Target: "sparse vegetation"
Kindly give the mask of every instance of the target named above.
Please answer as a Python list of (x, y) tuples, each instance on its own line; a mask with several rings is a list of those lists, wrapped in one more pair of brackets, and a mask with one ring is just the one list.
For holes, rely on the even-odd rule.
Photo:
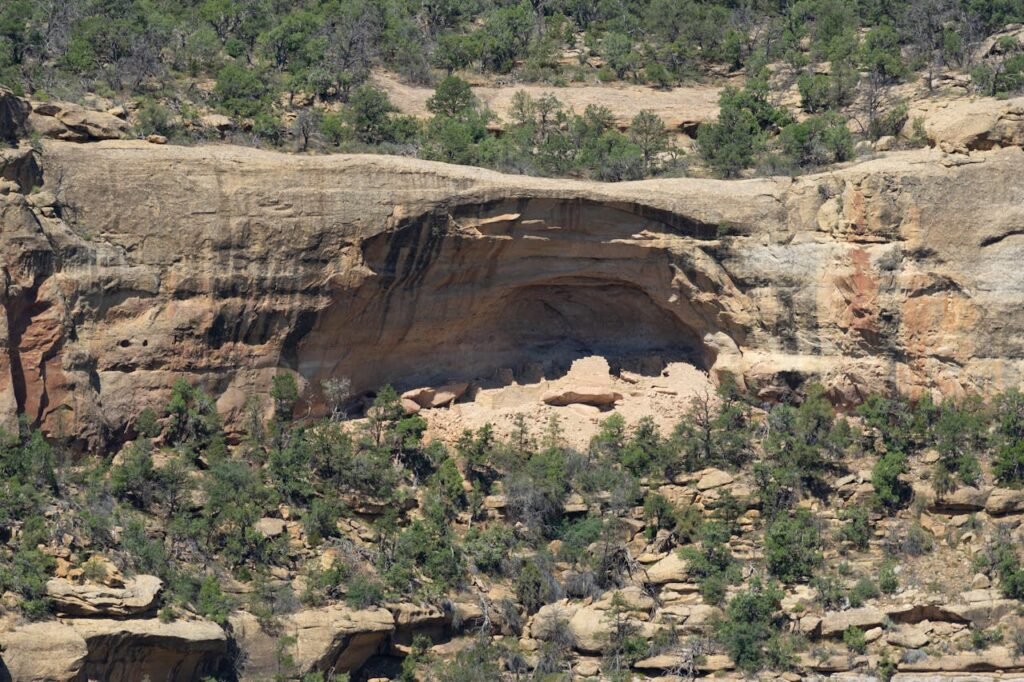
[[(111, 464), (97, 459), (73, 464), (31, 428), (0, 436), (0, 469), (5, 474), (0, 529), (5, 531), (0, 586), (28, 618), (46, 618), (52, 609), (44, 585), (57, 566), (51, 553), (61, 527), (90, 538), (90, 561), (79, 561), (86, 580), (107, 581), (107, 556), (121, 571), (157, 574), (167, 584), (159, 619), (173, 620), (190, 611), (222, 625), (239, 607), (250, 611), (269, 632), (299, 603), (310, 608), (339, 603), (356, 610), (410, 599), (441, 605), (483, 578), (507, 588), (509, 597), (473, 617), (505, 632), (522, 633), (529, 618), (562, 599), (601, 599), (607, 591), (644, 583), (635, 550), (675, 552), (706, 603), (724, 607), (724, 616), (705, 630), (744, 672), (792, 667), (803, 642), (782, 627), (793, 614), (863, 607), (900, 589), (895, 560), (880, 560), (876, 576), (854, 565), (872, 553), (876, 526), (889, 528), (881, 548), (903, 561), (952, 548), (938, 542), (905, 505), (909, 458), (934, 450), (957, 482), (974, 461), (984, 468), (992, 451), (992, 473), (1013, 480), (1012, 468), (999, 469), (1001, 448), (1015, 447), (1016, 394), (1001, 395), (989, 404), (870, 399), (855, 417), (837, 417), (818, 386), (809, 386), (797, 400), (759, 411), (727, 383), (717, 396), (696, 399), (667, 437), (649, 417), (631, 424), (616, 413), (606, 417), (585, 452), (567, 445), (557, 419), (535, 433), (522, 417), (506, 437), (489, 425), (463, 435), (451, 449), (424, 441), (425, 419), (404, 414), (397, 391), (383, 387), (359, 422), (334, 410), (323, 420), (301, 419), (303, 397), (292, 374), (277, 376), (264, 411), (253, 409), (244, 437), (230, 447), (205, 391), (178, 381), (165, 408), (141, 413), (133, 440)], [(601, 647), (608, 675), (626, 678), (636, 660), (659, 653), (691, 650), (673, 629), (642, 637), (645, 610), (618, 591), (600, 615), (608, 634)], [(440, 661), (426, 648), (406, 659), (408, 671), (429, 669), (453, 679), (474, 679), (471, 666), (524, 665), (516, 653), (484, 639), (459, 658)], [(850, 458), (869, 458), (883, 450), (871, 477), (875, 493), (842, 502), (832, 531), (806, 504), (819, 499), (841, 500), (829, 486)], [(1024, 599), (1024, 572), (1009, 535), (1002, 531), (974, 561), (1008, 599)], [(554, 675), (571, 660), (574, 642), (564, 623), (540, 644), (538, 667)], [(755, 483), (752, 497), (738, 497), (731, 483), (704, 493), (700, 505), (693, 486), (711, 464)], [(767, 574), (793, 591), (808, 582), (815, 595), (782, 611), (782, 589), (758, 577)], [(300, 571), (305, 582), (300, 595), (270, 579), (274, 570)], [(841, 645), (855, 655), (868, 649), (863, 629), (848, 628)], [(997, 643), (999, 630), (973, 630), (968, 646), (985, 648)], [(831, 539), (834, 549), (857, 556), (834, 566), (822, 560)], [(960, 531), (982, 533), (988, 521), (979, 513), (963, 522)], [(248, 592), (228, 594), (222, 586), (228, 576), (251, 586)], [(763, 559), (736, 559), (752, 544), (763, 551)], [(314, 554), (296, 554), (296, 542)]]
[[(1024, 85), (1024, 52), (1013, 36), (1002, 36), (984, 58), (975, 57), (981, 39), (1007, 24), (1024, 21), (1024, 9), (1013, 2), (938, 0), (844, 7), (832, 0), (742, 4), (722, 0), (676, 4), (655, 0), (590, 5), (572, 0), (476, 1), (471, 3), (349, 0), (311, 0), (283, 5), (224, 0), (191, 3), (79, 0), (62, 3), (60, 11), (26, 0), (13, 0), (0, 9), (0, 81), (22, 94), (78, 99), (88, 91), (135, 104), (134, 130), (140, 137), (156, 133), (184, 143), (210, 134), (195, 124), (207, 110), (238, 118), (233, 141), (308, 150), (331, 149), (407, 154), (522, 173), (587, 176), (612, 182), (678, 171), (678, 158), (662, 119), (647, 110), (636, 114), (625, 133), (599, 105), (574, 113), (549, 94), (535, 98), (521, 91), (498, 136), (487, 133), (494, 116), (474, 101), (465, 78), (549, 84), (621, 81), (663, 89), (744, 73), (746, 85), (722, 91), (718, 120), (698, 127), (698, 154), (711, 172), (731, 178), (749, 169), (793, 173), (852, 157), (851, 129), (872, 140), (899, 133), (907, 118), (907, 106), (893, 95), (893, 87), (919, 76), (931, 93), (944, 69), (970, 73), (973, 89), (988, 96), (1019, 92)], [(429, 121), (401, 115), (371, 74), (383, 68), (410, 84), (436, 87)], [(782, 84), (797, 86), (801, 108), (813, 117), (797, 123), (778, 102)]]

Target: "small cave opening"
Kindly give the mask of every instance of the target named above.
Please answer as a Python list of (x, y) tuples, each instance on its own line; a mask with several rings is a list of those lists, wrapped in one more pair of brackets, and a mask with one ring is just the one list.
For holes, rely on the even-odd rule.
[[(361, 285), (341, 292), (286, 354), (315, 389), (324, 379), (348, 377), (354, 394), (373, 391), (386, 383), (404, 389), (462, 381), (481, 383), (508, 380), (510, 373), (519, 384), (560, 378), (577, 359), (596, 355), (606, 358), (614, 374), (623, 369), (641, 373), (658, 373), (665, 363), (685, 361), (707, 371), (715, 357), (702, 340), (714, 325), (705, 303), (682, 295), (676, 284), (677, 273), (688, 268), (678, 250), (663, 245), (673, 238), (697, 240), (706, 238), (701, 227), (640, 206), (542, 199), (497, 202), (432, 212), (362, 243), (364, 265), (373, 273)], [(651, 240), (651, 235), (667, 235), (663, 241)]]

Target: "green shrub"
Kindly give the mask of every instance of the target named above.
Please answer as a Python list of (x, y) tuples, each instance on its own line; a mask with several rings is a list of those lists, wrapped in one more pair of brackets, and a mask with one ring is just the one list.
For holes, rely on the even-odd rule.
[(87, 580), (97, 583), (102, 583), (108, 578), (108, 569), (106, 563), (97, 556), (95, 556), (86, 561), (82, 566), (82, 576)]
[(380, 604), (384, 598), (384, 587), (381, 582), (359, 572), (349, 580), (345, 594), (345, 601), (348, 606), (357, 609), (363, 609)]
[(728, 545), (729, 537), (728, 528), (722, 522), (708, 522), (702, 525), (700, 533), (700, 550), (689, 546), (679, 551), (687, 561), (690, 576), (700, 584), (702, 596), (707, 603), (718, 604), (724, 600), (727, 585), (739, 582), (741, 575), (738, 564), (734, 559)]
[(203, 616), (221, 625), (226, 623), (227, 619), (234, 607), (232, 600), (220, 590), (220, 578), (212, 574), (207, 574), (200, 585), (196, 603), (196, 610)]
[(739, 669), (749, 672), (755, 672), (764, 666), (766, 659), (766, 650), (772, 641), (779, 637), (777, 626), (778, 613), (782, 592), (776, 587), (771, 585), (765, 586), (759, 580), (753, 579), (748, 589), (737, 594), (731, 599), (725, 611), (725, 615), (716, 628), (716, 634), (728, 653)]
[(50, 608), (50, 600), (47, 595), (46, 583), (55, 566), (54, 560), (33, 546), (25, 543), (16, 550), (9, 561), (0, 561), (0, 593), (9, 591), (18, 595), (21, 599), (20, 608), (23, 614), (31, 620), (38, 620), (48, 615)]
[(600, 539), (605, 524), (600, 517), (587, 517), (582, 519), (567, 522), (558, 535), (562, 542), (558, 557), (561, 560), (576, 563), (581, 561), (585, 556), (589, 546)]
[(312, 500), (308, 509), (302, 518), (303, 527), (307, 538), (307, 542), (311, 545), (317, 545), (325, 539), (339, 536), (339, 530), (337, 524), (342, 512), (340, 506), (332, 500), (317, 498)]
[(265, 76), (236, 63), (229, 63), (218, 72), (214, 93), (222, 109), (230, 115), (253, 117), (266, 111), (268, 100), (271, 93)]
[(920, 556), (931, 552), (934, 546), (934, 539), (931, 533), (915, 522), (908, 527), (901, 546), (902, 551), (911, 556)]
[(906, 456), (898, 450), (892, 450), (882, 455), (873, 467), (871, 481), (877, 499), (882, 506), (891, 510), (903, 505), (909, 496), (910, 492), (909, 486), (902, 482), (899, 477), (907, 471), (907, 463)]
[(847, 648), (857, 654), (864, 654), (867, 648), (867, 644), (864, 631), (858, 627), (854, 626), (844, 631), (843, 636), (843, 641)]
[(388, 580), (393, 588), (401, 590), (407, 589), (409, 581), (417, 571), (434, 583), (439, 589), (453, 587), (463, 578), (464, 566), (462, 552), (456, 543), (451, 528), (428, 521), (416, 520), (396, 536), (393, 553), (386, 567), (388, 574)]
[(141, 135), (157, 134), (169, 137), (173, 136), (177, 130), (173, 120), (173, 113), (165, 106), (152, 98), (145, 98), (141, 103), (136, 114), (137, 121), (136, 128)]
[(783, 152), (801, 167), (811, 167), (840, 162), (848, 160), (853, 157), (853, 145), (852, 136), (843, 118), (836, 114), (823, 114), (809, 118), (803, 122), (790, 124), (783, 129), (780, 138)]
[(887, 594), (893, 594), (898, 590), (899, 586), (898, 578), (896, 574), (894, 561), (883, 561), (879, 569), (879, 575), (878, 586), (881, 592)]
[(1024, 394), (1017, 390), (1011, 389), (994, 399), (994, 409), (996, 425), (994, 437), (995, 454), (992, 465), (994, 475), (1000, 483), (1017, 487), (1024, 483)]
[(150, 408), (145, 408), (139, 414), (136, 420), (135, 429), (139, 436), (146, 438), (154, 438), (159, 435), (161, 429), (156, 412)]
[(860, 578), (851, 589), (848, 598), (851, 607), (858, 608), (864, 604), (867, 600), (875, 598), (879, 596), (879, 588), (869, 578)]
[(764, 149), (766, 132), (782, 127), (791, 120), (785, 110), (776, 108), (769, 103), (767, 82), (761, 77), (750, 78), (742, 91), (728, 86), (722, 91), (719, 101), (719, 114), (716, 122), (701, 125), (698, 130), (697, 148), (704, 160), (712, 170), (725, 177), (734, 177), (752, 164), (756, 156)]
[(1019, 555), (1011, 541), (1003, 535), (999, 535), (990, 545), (987, 549), (987, 559), (989, 564), (999, 577), (999, 587), (1005, 597), (1011, 599), (1024, 599), (1024, 570), (1021, 566)]
[(811, 577), (816, 569), (822, 562), (819, 530), (810, 512), (802, 508), (796, 510), (785, 517), (779, 517), (769, 526), (765, 534), (765, 558), (769, 572), (784, 582), (790, 583)]
[(557, 585), (553, 577), (546, 569), (542, 569), (535, 561), (525, 561), (521, 567), (514, 583), (514, 588), (518, 602), (530, 613), (534, 613), (542, 606), (553, 601), (557, 598)]
[(839, 532), (839, 539), (849, 543), (858, 550), (863, 551), (867, 550), (873, 533), (867, 508), (862, 505), (856, 505), (842, 510), (839, 518), (845, 522)]
[[(485, 574), (495, 576), (502, 576), (505, 571), (511, 550), (517, 545), (517, 541), (511, 528), (503, 524), (495, 524), (483, 530), (474, 528), (467, 533), (463, 547), (466, 554), (472, 561), (478, 570)], [(566, 544), (563, 540), (563, 551)]]

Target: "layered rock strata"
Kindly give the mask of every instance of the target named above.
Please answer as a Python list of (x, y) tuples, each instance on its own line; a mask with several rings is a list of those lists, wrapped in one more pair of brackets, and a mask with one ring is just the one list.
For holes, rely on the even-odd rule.
[(237, 423), (248, 395), (264, 395), (274, 374), (292, 370), (301, 380), (305, 410), (324, 411), (323, 380), (347, 376), (356, 395), (390, 381), (401, 389), (444, 383), (558, 375), (578, 356), (608, 356), (615, 369), (650, 367), (649, 359), (689, 360), (718, 378), (727, 372), (769, 400), (812, 378), (824, 382), (837, 404), (850, 406), (874, 390), (953, 394), (1020, 385), (1024, 343), (1019, 307), (1024, 295), (1024, 154), (1016, 146), (965, 155), (929, 150), (898, 153), (813, 176), (732, 181), (672, 179), (606, 184), (507, 176), (477, 169), (380, 156), (296, 156), (225, 146), (191, 148), (113, 141), (86, 145), (48, 141), (41, 156), (27, 150), (5, 153), (6, 194), (0, 195), (0, 242), (4, 277), (0, 285), (0, 414), (8, 425), (21, 412), (49, 433), (93, 445), (125, 436), (140, 408), (164, 404), (173, 381), (181, 376), (210, 390), (229, 424)]

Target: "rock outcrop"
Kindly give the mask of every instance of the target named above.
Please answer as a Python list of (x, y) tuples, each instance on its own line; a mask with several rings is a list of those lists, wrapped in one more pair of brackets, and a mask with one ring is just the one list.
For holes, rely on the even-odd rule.
[(949, 395), (1021, 384), (1024, 322), (1015, 314), (1024, 298), (1020, 202), (1024, 186), (1024, 155), (1018, 147), (952, 157), (933, 150), (899, 153), (815, 176), (730, 182), (684, 179), (605, 184), (506, 176), (476, 169), (379, 156), (300, 157), (226, 146), (189, 148), (120, 141), (82, 145), (47, 142), (44, 191), (54, 198), (32, 203), (20, 193), (0, 195), (4, 325), (0, 326), (0, 414), (6, 424), (20, 411), (51, 434), (71, 435), (87, 446), (127, 434), (139, 409), (163, 404), (175, 379), (182, 376), (214, 393), (229, 426), (238, 422), (248, 395), (265, 394), (274, 374), (293, 371), (314, 414), (326, 410), (320, 382), (348, 376), (355, 395), (391, 381), (401, 390), (492, 377), (502, 368), (557, 377), (576, 358), (597, 353), (623, 365), (636, 357), (691, 361), (717, 377), (728, 372), (766, 399), (778, 398), (806, 379), (823, 380), (836, 404), (855, 405), (867, 392), (893, 389)]
[[(85, 662), (88, 653), (85, 640), (74, 630), (57, 622), (40, 622), (22, 626), (10, 632), (0, 633), (0, 653), (10, 680), (21, 682), (62, 682), (76, 679)], [(5, 679), (3, 675), (4, 667), (0, 667), (0, 679)]]
[(118, 139), (124, 136), (130, 126), (125, 120), (111, 113), (90, 109), (74, 103), (54, 101), (34, 104), (27, 121), (32, 130), (42, 137), (78, 142)]
[(76, 584), (63, 578), (53, 578), (46, 583), (46, 591), (59, 615), (73, 617), (100, 617), (121, 618), (141, 616), (153, 612), (157, 608), (159, 595), (163, 587), (162, 581), (155, 576), (141, 575), (129, 579), (123, 587), (112, 587), (94, 584)]
[(156, 619), (116, 620), (97, 618), (79, 618), (64, 623), (53, 621), (29, 624), (0, 634), (0, 648), (12, 679), (17, 681), (76, 682), (80, 680), (102, 679), (106, 682), (133, 682), (144, 679), (185, 682), (216, 674), (223, 670), (227, 655), (227, 636), (219, 626), (208, 621), (198, 620), (163, 623)]
[(963, 152), (1024, 145), (1024, 98), (1003, 99), (979, 98), (975, 100), (963, 100), (924, 102), (911, 112), (905, 135), (913, 135), (913, 120), (919, 117), (923, 122), (924, 132), (930, 143), (949, 152)]
[(271, 679), (279, 670), (279, 641), (286, 636), (291, 643), (286, 653), (290, 655), (299, 676), (320, 672), (332, 671), (342, 673), (359, 669), (370, 657), (387, 644), (396, 628), (395, 618), (388, 610), (380, 608), (357, 610), (338, 604), (320, 608), (300, 611), (282, 618), (277, 633), (272, 636), (264, 631), (255, 617), (243, 611), (235, 614), (230, 618), (234, 640), (244, 654), (243, 678), (248, 679)]

